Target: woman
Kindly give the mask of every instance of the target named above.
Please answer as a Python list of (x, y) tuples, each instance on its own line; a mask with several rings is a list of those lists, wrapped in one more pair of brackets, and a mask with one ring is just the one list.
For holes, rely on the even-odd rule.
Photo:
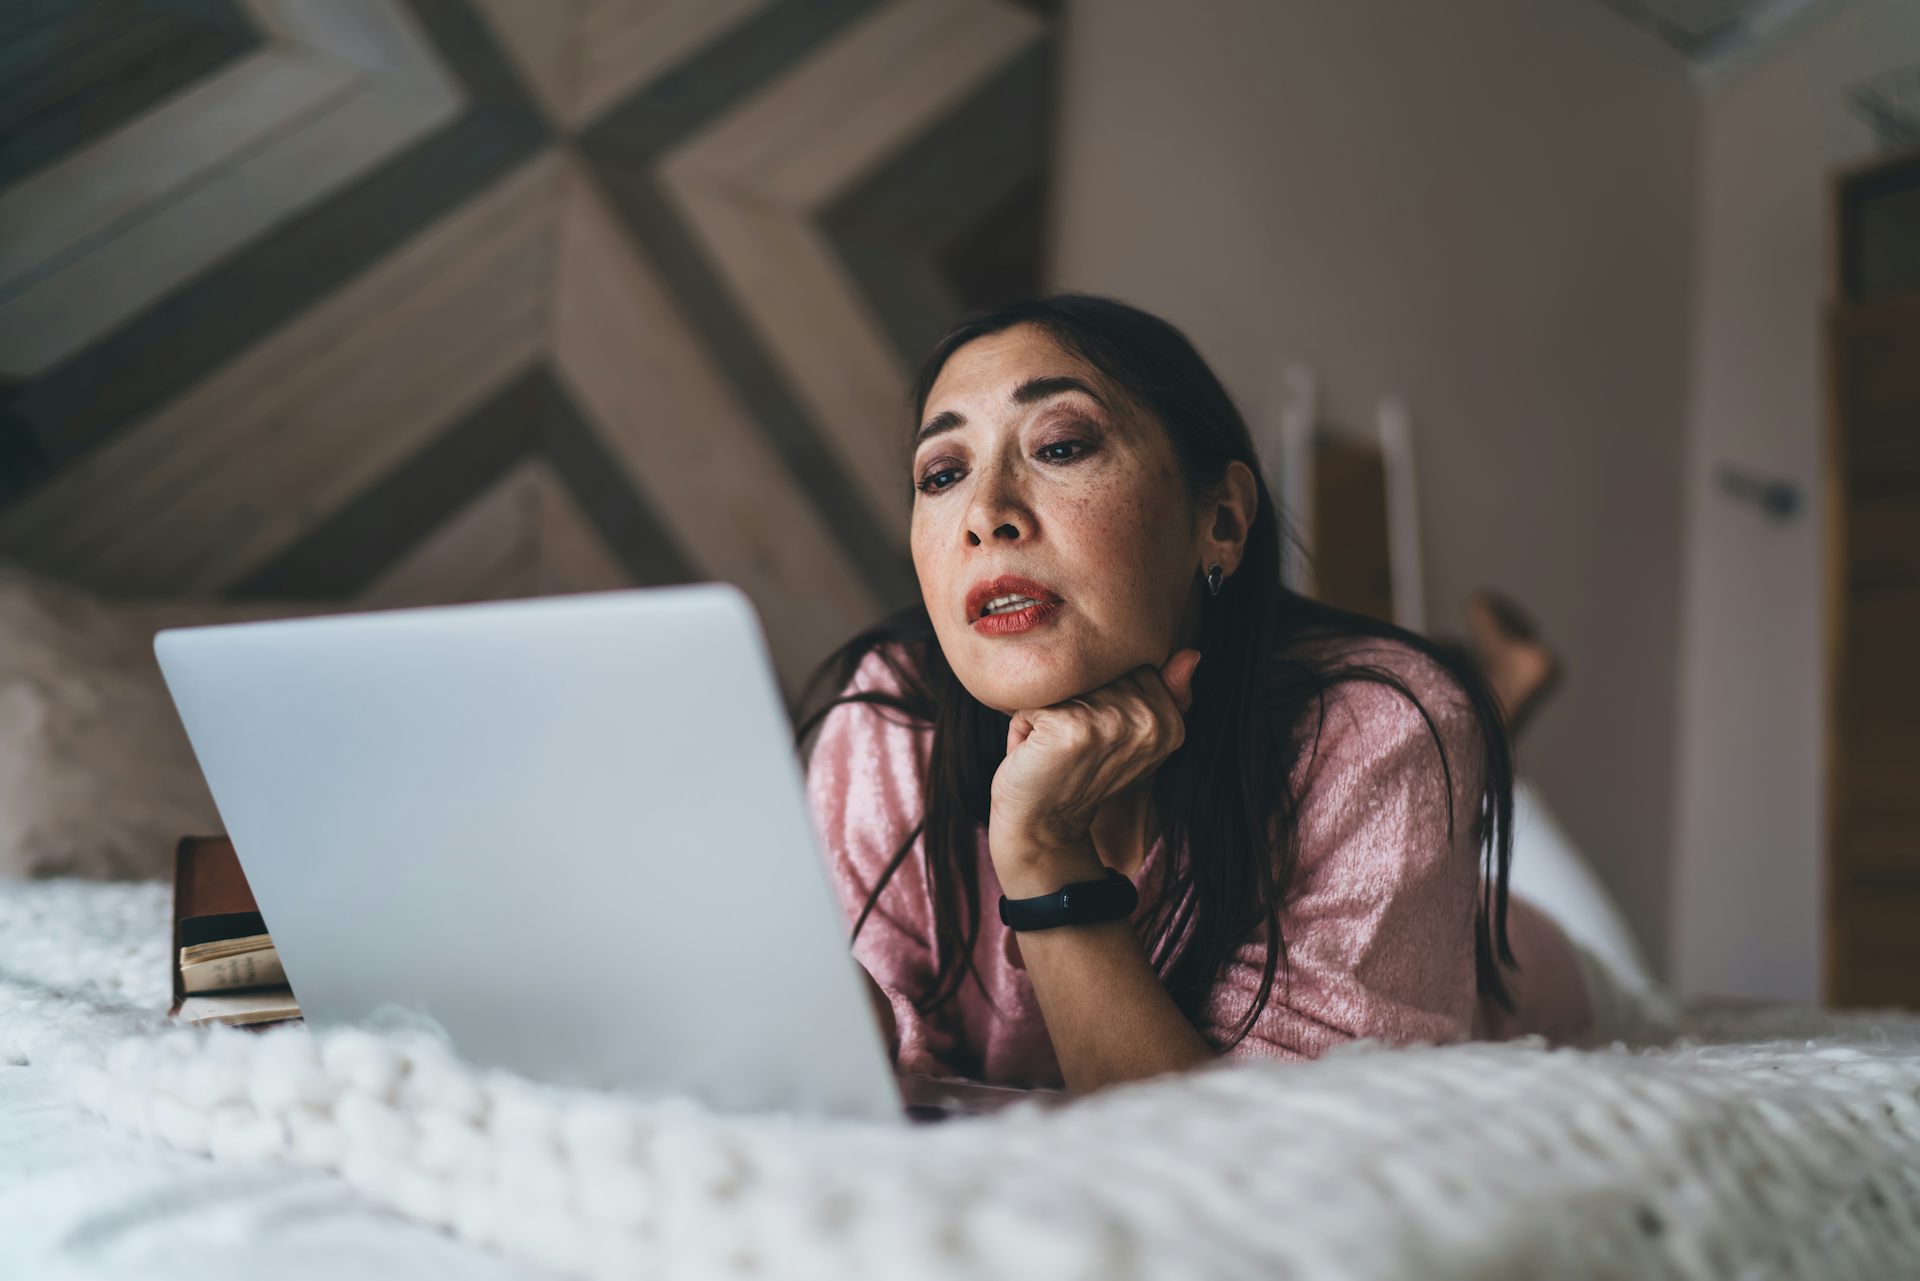
[[(936, 347), (916, 383), (911, 550), (924, 602), (851, 639), (815, 681), (839, 694), (799, 725), (802, 737), (819, 727), (807, 781), (812, 810), (902, 1070), (1077, 1091), (1201, 1065), (1223, 1055), (1310, 1058), (1354, 1037), (1437, 1042), (1538, 1031), (1559, 1042), (1576, 1038), (1590, 1019), (1572, 949), (1550, 920), (1507, 894), (1512, 763), (1498, 708), (1478, 676), (1415, 634), (1289, 593), (1280, 583), (1280, 525), (1243, 419), (1191, 343), (1167, 323), (1113, 300), (1068, 294), (1013, 306), (956, 326)], [(1139, 888), (1137, 906), (1117, 918), (1013, 930), (997, 908), (1116, 874)]]

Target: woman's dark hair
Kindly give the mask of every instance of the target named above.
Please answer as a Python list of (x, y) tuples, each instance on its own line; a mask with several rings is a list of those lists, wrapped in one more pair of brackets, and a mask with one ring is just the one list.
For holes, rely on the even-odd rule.
[[(1400, 627), (1312, 600), (1283, 586), (1282, 521), (1264, 481), (1249, 429), (1225, 389), (1186, 337), (1166, 321), (1113, 299), (1069, 293), (1022, 302), (968, 318), (951, 329), (928, 357), (912, 389), (915, 427), (943, 365), (965, 343), (1021, 325), (1033, 325), (1095, 368), (1165, 427), (1194, 502), (1209, 501), (1235, 459), (1252, 469), (1260, 498), (1242, 563), (1218, 596), (1206, 598), (1199, 648), (1206, 658), (1196, 674), (1185, 740), (1154, 774), (1153, 797), (1170, 863), (1147, 928), (1149, 957), (1179, 1007), (1197, 1028), (1208, 995), (1237, 947), (1262, 928), (1268, 947), (1258, 995), (1221, 1050), (1243, 1039), (1268, 1001), (1287, 946), (1279, 922), (1298, 859), (1298, 797), (1287, 784), (1303, 751), (1316, 750), (1329, 688), (1352, 680), (1387, 685), (1414, 703), (1439, 747), (1449, 800), (1448, 835), (1453, 839), (1453, 768), (1430, 714), (1400, 678), (1384, 668), (1314, 654), (1313, 640), (1361, 637), (1398, 641), (1437, 661), (1463, 688), (1482, 729), (1484, 785), (1475, 822), (1486, 860), (1475, 921), (1477, 989), (1511, 1011), (1512, 1001), (1494, 958), (1515, 966), (1506, 931), (1513, 757), (1500, 710), (1479, 674), (1455, 653)], [(926, 1013), (951, 1001), (971, 974), (982, 909), (976, 844), (988, 821), (991, 778), (1004, 757), (1009, 717), (975, 700), (950, 669), (923, 603), (898, 612), (852, 638), (826, 659), (803, 693), (801, 707), (833, 693), (825, 705), (795, 719), (801, 744), (833, 708), (853, 701), (889, 709), (932, 734), (924, 814), (878, 879), (853, 930), (855, 936), (922, 834), (937, 937), (934, 983), (915, 1002)], [(900, 689), (845, 692), (861, 661), (877, 650)]]

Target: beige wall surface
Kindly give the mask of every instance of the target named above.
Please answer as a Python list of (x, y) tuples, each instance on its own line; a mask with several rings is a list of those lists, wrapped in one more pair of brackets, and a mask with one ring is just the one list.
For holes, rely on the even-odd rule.
[(1567, 684), (1521, 744), (1522, 764), (1619, 900), (1663, 970), (1673, 835), (1683, 448), (1693, 247), (1696, 101), (1680, 56), (1591, 0), (1456, 0), (1452, 3), (1099, 0), (1069, 10), (1054, 235), (1057, 286), (1115, 294), (1166, 316), (1194, 338), (1259, 429), (1277, 413), (1280, 367), (1297, 359), (1318, 370), (1330, 418), (1365, 430), (1382, 394), (1405, 395), (1414, 414), (1430, 631), (1457, 632), (1463, 596), (1483, 583), (1510, 593), (1534, 614), (1567, 659)]
[[(1910, 0), (1854, 0), (1708, 94), (1704, 108), (1692, 440), (1687, 460), (1688, 538), (1676, 901), (1672, 930), (1673, 979), (1683, 992), (1714, 992), (1773, 999), (1813, 999), (1819, 996), (1824, 785), (1822, 663), (1823, 554), (1820, 467), (1825, 408), (1821, 315), (1829, 294), (1829, 180), (1834, 169), (1872, 155), (1873, 135), (1847, 105), (1845, 88), (1867, 77), (1920, 63), (1920, 5)], [(1794, 480), (1809, 492), (1813, 509), (1792, 523), (1773, 523), (1714, 491), (1715, 470), (1729, 463)]]

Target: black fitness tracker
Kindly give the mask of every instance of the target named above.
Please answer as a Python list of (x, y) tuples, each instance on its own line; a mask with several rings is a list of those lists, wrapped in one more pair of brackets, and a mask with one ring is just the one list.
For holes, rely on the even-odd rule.
[(1053, 893), (1013, 901), (1002, 895), (999, 901), (999, 913), (1003, 924), (1016, 931), (1038, 930), (1066, 925), (1099, 923), (1129, 917), (1138, 903), (1138, 893), (1132, 881), (1117, 870), (1108, 867), (1105, 879), (1072, 883)]

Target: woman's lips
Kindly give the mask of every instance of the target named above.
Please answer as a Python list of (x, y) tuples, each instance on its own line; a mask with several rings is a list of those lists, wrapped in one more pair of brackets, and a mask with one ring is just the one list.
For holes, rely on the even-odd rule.
[(1024, 598), (1036, 602), (1058, 605), (1060, 597), (1047, 586), (1033, 579), (1017, 574), (1002, 574), (996, 577), (977, 581), (966, 594), (965, 603), (969, 623), (978, 621), (993, 602), (1006, 598)]
[(1064, 606), (1059, 600), (1034, 603), (1020, 609), (984, 615), (970, 624), (976, 632), (988, 636), (1002, 636), (1022, 633), (1034, 630), (1045, 625), (1058, 615)]

